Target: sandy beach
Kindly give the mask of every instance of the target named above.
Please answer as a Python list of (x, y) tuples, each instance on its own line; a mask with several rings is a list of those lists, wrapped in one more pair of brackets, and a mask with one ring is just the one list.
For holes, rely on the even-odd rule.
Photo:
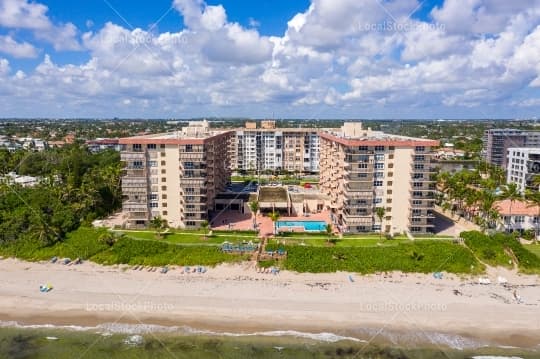
[[(539, 276), (527, 276), (501, 269), (491, 269), (487, 275), (493, 284), (479, 285), (477, 277), (463, 278), (446, 274), (442, 280), (429, 275), (393, 273), (362, 276), (345, 273), (321, 274), (299, 274), (283, 271), (277, 275), (259, 273), (250, 265), (225, 265), (210, 269), (205, 273), (182, 274), (182, 268), (173, 268), (167, 273), (136, 271), (127, 266), (104, 267), (88, 262), (75, 266), (47, 263), (29, 263), (11, 259), (0, 260), (0, 321), (17, 321), (22, 324), (46, 324), (92, 326), (103, 323), (155, 324), (169, 326), (188, 326), (200, 329), (246, 333), (267, 330), (295, 330), (309, 332), (329, 332), (350, 335), (366, 329), (382, 337), (391, 332), (414, 332), (420, 337), (425, 333), (445, 333), (489, 341), (496, 344), (538, 348), (540, 344), (540, 282)], [(55, 288), (48, 293), (41, 293), (38, 286), (49, 283)], [(499, 275), (509, 280), (506, 285), (496, 283)], [(521, 298), (522, 302), (516, 301), (514, 292)]]

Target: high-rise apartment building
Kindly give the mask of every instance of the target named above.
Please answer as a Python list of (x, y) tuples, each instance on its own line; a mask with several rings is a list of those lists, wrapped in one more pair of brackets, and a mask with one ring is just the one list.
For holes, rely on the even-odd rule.
[(127, 223), (128, 228), (146, 227), (152, 218), (160, 216), (172, 227), (187, 228), (198, 228), (201, 222), (208, 219), (208, 211), (214, 207), (214, 199), (218, 192), (223, 191), (230, 178), (229, 147), (231, 139), (235, 137), (232, 131), (210, 131), (208, 123), (205, 121), (192, 123), (187, 127), (177, 132), (119, 139), (122, 147), (121, 158), (125, 165), (125, 171), (122, 181), (122, 189), (124, 197), (123, 210), (128, 214)]
[(500, 167), (506, 167), (506, 160), (508, 148), (515, 147), (540, 147), (540, 132), (518, 130), (514, 129), (491, 129), (485, 131), (483, 141), (483, 148), (484, 158), (487, 162)]
[[(435, 182), (433, 178), (434, 171), (431, 164), (432, 148), (440, 144), (436, 141), (391, 135), (364, 129), (360, 123), (345, 123), (340, 132), (322, 132), (320, 136), (321, 143), (320, 162), (320, 181), (321, 191), (331, 197), (331, 213), (333, 222), (343, 232), (367, 232), (383, 230), (388, 233), (400, 233), (407, 231), (414, 233), (426, 233), (433, 230), (433, 210), (435, 199)], [(377, 206), (385, 209), (384, 217), (379, 221), (376, 211)]]
[(232, 169), (242, 171), (283, 171), (307, 173), (319, 172), (319, 133), (316, 129), (289, 128), (275, 129), (272, 124), (265, 124), (263, 128), (256, 129), (250, 124), (247, 128), (237, 130), (235, 140), (231, 147), (231, 157)]
[(524, 193), (526, 188), (538, 190), (538, 185), (534, 185), (533, 182), (535, 176), (540, 174), (540, 147), (535, 148), (509, 148), (507, 152), (506, 170), (507, 176), (507, 184), (512, 182), (517, 184), (521, 192)]

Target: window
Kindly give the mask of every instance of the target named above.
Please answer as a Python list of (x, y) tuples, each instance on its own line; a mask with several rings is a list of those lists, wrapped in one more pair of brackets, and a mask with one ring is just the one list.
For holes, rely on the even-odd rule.
[(393, 169), (394, 165), (393, 163), (389, 163), (388, 167), (389, 169)]
[(359, 151), (368, 151), (368, 146), (359, 146)]
[(374, 174), (374, 178), (384, 178), (384, 173), (382, 172), (375, 172)]
[(160, 144), (160, 149), (165, 149), (165, 144)]
[(166, 169), (162, 169), (161, 172), (161, 174), (166, 174)]
[(378, 161), (384, 161), (385, 157), (385, 155), (383, 154), (379, 154), (375, 155), (375, 160)]
[(416, 152), (424, 152), (425, 150), (425, 146), (416, 146), (415, 149)]
[(192, 162), (184, 162), (184, 168), (187, 169), (194, 169), (194, 163)]
[(138, 152), (142, 151), (142, 145), (140, 144), (133, 144), (133, 151)]
[(158, 200), (158, 194), (151, 194), (150, 193), (149, 198), (151, 201), (155, 201)]
[(374, 181), (373, 185), (376, 187), (380, 187), (383, 186), (383, 181), (377, 180), (378, 181)]
[(393, 181), (388, 181), (387, 184), (387, 186), (392, 186), (393, 185)]
[(163, 186), (161, 187), (162, 191), (166, 191), (167, 190), (167, 186)]
[(166, 162), (165, 161), (161, 161), (161, 166), (165, 166), (166, 164)]
[(373, 202), (374, 204), (378, 204), (382, 203), (382, 198), (374, 198)]
[(390, 195), (393, 193), (392, 190), (387, 190), (387, 194)]
[(422, 182), (414, 182), (413, 185), (413, 187), (418, 188), (422, 187)]
[(412, 203), (414, 205), (422, 205), (422, 201), (420, 200), (413, 200)]
[(162, 205), (163, 208), (166, 208), (167, 207), (167, 203), (165, 202), (163, 202)]
[(424, 168), (424, 164), (415, 164), (414, 167), (415, 170), (423, 170)]
[(387, 221), (392, 219), (392, 216), (386, 216), (386, 219)]
[(162, 197), (162, 199), (167, 199), (167, 194), (163, 194)]
[(158, 165), (157, 161), (149, 161), (148, 163), (149, 167), (157, 167)]
[(421, 155), (415, 155), (414, 160), (417, 161), (423, 161), (425, 160), (425, 156)]
[(194, 221), (186, 221), (185, 224), (186, 222), (186, 226), (195, 226), (196, 224), (196, 222)]
[(525, 219), (524, 216), (517, 216), (513, 217), (515, 218), (515, 223), (524, 223)]
[(156, 202), (151, 202), (150, 204), (150, 208), (158, 208), (158, 203)]
[(368, 164), (366, 163), (360, 163), (358, 166), (359, 169), (366, 169), (368, 168)]
[(151, 150), (155, 150), (157, 147), (157, 145), (155, 144), (148, 144), (147, 147), (147, 149)]
[(389, 204), (392, 203), (392, 199), (390, 198), (388, 198), (386, 202)]
[(193, 145), (186, 145), (185, 150), (185, 152), (193, 152)]
[(166, 178), (164, 177), (162, 177), (161, 180), (161, 182), (166, 182)]
[(161, 157), (166, 157), (166, 153), (165, 152), (161, 152), (160, 156), (161, 154)]
[(163, 216), (167, 216), (168, 215), (168, 211), (164, 211), (162, 212)]
[(375, 169), (384, 169), (385, 166), (384, 163), (376, 163), (375, 165)]

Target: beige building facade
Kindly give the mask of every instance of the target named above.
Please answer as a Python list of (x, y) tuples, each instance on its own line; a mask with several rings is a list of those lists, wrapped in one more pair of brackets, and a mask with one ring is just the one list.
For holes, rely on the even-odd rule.
[(160, 216), (173, 228), (198, 228), (203, 221), (208, 220), (208, 211), (213, 209), (216, 195), (223, 190), (230, 178), (229, 147), (234, 131), (210, 131), (207, 122), (196, 122), (178, 132), (119, 139), (122, 147), (121, 158), (125, 165), (125, 171), (122, 181), (122, 189), (124, 197), (123, 209), (127, 214), (127, 228), (145, 228), (151, 219)]
[[(320, 168), (320, 181), (321, 191), (330, 197), (331, 216), (334, 223), (341, 231), (355, 233), (360, 232), (383, 231), (391, 234), (407, 232), (416, 233), (427, 233), (433, 230), (433, 210), (435, 198), (435, 183), (433, 179), (434, 170), (431, 164), (432, 148), (439, 145), (437, 141), (390, 135), (362, 128), (361, 123), (346, 123), (341, 131), (321, 133)], [(376, 213), (378, 207), (384, 208), (384, 215), (381, 221)]]

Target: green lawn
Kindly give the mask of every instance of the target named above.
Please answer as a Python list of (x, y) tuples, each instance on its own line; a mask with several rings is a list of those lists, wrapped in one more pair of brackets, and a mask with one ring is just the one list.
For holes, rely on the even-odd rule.
[(533, 253), (539, 257), (540, 257), (540, 244), (534, 244), (530, 245), (524, 245), (525, 248), (529, 251)]

